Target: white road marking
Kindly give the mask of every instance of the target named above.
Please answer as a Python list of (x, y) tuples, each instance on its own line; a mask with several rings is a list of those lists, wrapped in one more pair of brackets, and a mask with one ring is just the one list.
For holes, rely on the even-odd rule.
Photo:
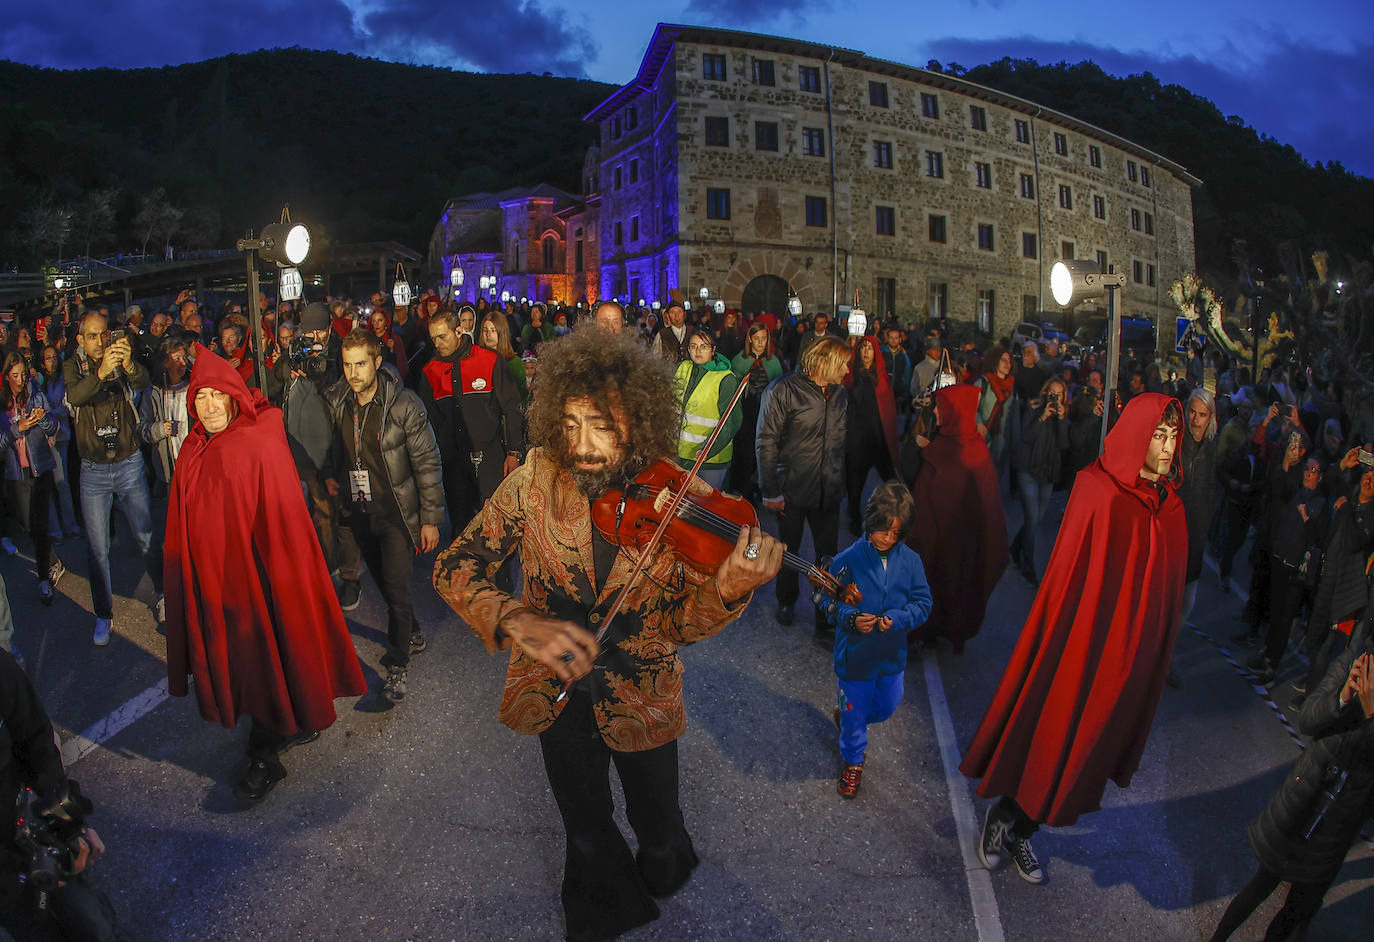
[(958, 770), (960, 758), (951, 715), (941, 676), (934, 656), (923, 657), (923, 668), (931, 711), (970, 894), (978, 942), (1004, 942), (1004, 934), (990, 873), (978, 860), (976, 848), (981, 836), (968, 782)]
[(169, 698), (167, 681), (164, 677), (158, 684), (143, 691), (79, 734), (61, 745), (61, 755), (64, 766), (69, 769), (72, 765), (118, 733), (147, 714)]

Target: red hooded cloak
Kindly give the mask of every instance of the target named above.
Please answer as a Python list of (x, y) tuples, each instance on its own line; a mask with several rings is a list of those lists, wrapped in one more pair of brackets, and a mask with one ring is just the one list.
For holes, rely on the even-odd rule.
[(981, 627), (987, 602), (1009, 562), (1009, 540), (996, 471), (988, 447), (975, 426), (980, 389), (958, 384), (938, 390), (934, 396), (939, 414), (939, 433), (922, 452), (922, 466), (912, 487), (917, 522), (905, 541), (921, 555), (934, 601), (930, 616), (918, 633), (928, 637), (942, 635), (950, 638), (957, 654)]
[[(900, 467), (895, 398), (890, 381), (884, 368), (881, 350), (876, 337), (872, 335), (864, 335), (859, 342), (868, 345), (873, 349), (876, 378), (875, 383), (880, 422), (893, 469)], [(845, 387), (852, 386), (855, 373), (863, 368), (859, 348), (855, 347), (850, 371), (843, 380)]]
[[(1139, 476), (1150, 440), (1172, 398), (1148, 393), (1133, 397), (1108, 435), (1103, 455), (1077, 475), (1062, 525), (1040, 587), (1004, 675), (959, 770), (972, 779), (982, 779), (977, 792), (984, 797), (1011, 796), (1032, 819), (1054, 826), (1071, 825), (1081, 814), (1098, 810), (1108, 777), (1125, 788), (1139, 764), (1170, 663), (1184, 587), (1188, 550), (1187, 526), (1182, 501), (1176, 496), (1177, 474), (1153, 484)], [(1175, 469), (1179, 468), (1181, 448), (1174, 453)]]
[[(164, 551), (169, 693), (185, 697), (192, 674), (202, 717), (230, 728), (246, 713), (284, 735), (327, 728), (335, 719), (334, 698), (364, 694), (367, 688), (302, 495), (279, 409), (268, 405), (258, 390), (250, 390), (229, 363), (198, 344), (186, 398), (192, 428), (181, 450), (171, 485)], [(194, 409), (196, 394), (204, 386), (230, 394), (239, 410), (227, 428), (211, 437)]]

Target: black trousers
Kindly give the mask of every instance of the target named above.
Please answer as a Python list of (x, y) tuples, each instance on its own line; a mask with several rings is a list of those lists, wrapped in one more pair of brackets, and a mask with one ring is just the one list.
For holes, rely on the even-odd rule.
[[(797, 507), (788, 502), (785, 510), (779, 514), (779, 537), (786, 545), (788, 551), (795, 553), (800, 549), (805, 524), (810, 524), (816, 559), (834, 555), (837, 549), (839, 514), (839, 505), (824, 507)], [(779, 605), (794, 605), (800, 595), (799, 574), (784, 567), (776, 577), (775, 592)]]
[[(1265, 942), (1298, 942), (1306, 938), (1306, 929), (1312, 919), (1321, 909), (1325, 895), (1335, 877), (1330, 880), (1309, 883), (1297, 882), (1292, 883), (1283, 906), (1272, 919), (1264, 936)], [(1282, 881), (1279, 876), (1261, 865), (1252, 879), (1235, 897), (1224, 913), (1210, 942), (1222, 942), (1244, 923), (1254, 910), (1268, 898)]]
[[(567, 939), (578, 942), (610, 938), (658, 918), (659, 910), (653, 898), (671, 895), (685, 883), (698, 862), (678, 803), (678, 765), (676, 741), (641, 752), (614, 752), (603, 742), (594, 720), (590, 693), (575, 689), (557, 720), (539, 736), (547, 777), (565, 827), (566, 855), (561, 895)], [(626, 814), (640, 846), (634, 857), (615, 821), (608, 773), (613, 761), (626, 798)]]
[(503, 479), (504, 451), (498, 442), (482, 450), (480, 462), (474, 465), (470, 453), (443, 454), (442, 459), (442, 482), (453, 538), (457, 537), (490, 497)]
[(1251, 514), (1248, 508), (1239, 507), (1233, 502), (1227, 500), (1223, 514), (1225, 532), (1218, 559), (1219, 575), (1222, 580), (1229, 578), (1235, 556), (1248, 534)]
[[(131, 942), (132, 938), (120, 924), (114, 907), (107, 895), (90, 884), (85, 872), (48, 894), (46, 913), (35, 908), (23, 893), (0, 894), (0, 939), (9, 931), (16, 940), (59, 937), (86, 942)], [(0, 880), (17, 881), (17, 875), (0, 869)], [(53, 922), (58, 930), (57, 935), (52, 932)]]
[(1004, 796), (999, 799), (994, 811), (996, 817), (1009, 824), (1012, 835), (1021, 840), (1029, 839), (1039, 827), (1039, 823), (1032, 819), (1010, 796)]
[(356, 513), (348, 518), (358, 549), (387, 606), (388, 616), (388, 649), (382, 660), (383, 666), (408, 667), (411, 633), (421, 630), (414, 615), (411, 593), (413, 574), (414, 546), (409, 533), (400, 521), (377, 515)]
[(1264, 652), (1270, 663), (1278, 665), (1287, 646), (1293, 622), (1301, 608), (1308, 591), (1301, 575), (1294, 569), (1286, 565), (1276, 558), (1272, 558), (1270, 570), (1272, 579), (1269, 622)]
[(862, 494), (870, 469), (876, 469), (881, 480), (888, 481), (897, 478), (885, 440), (880, 439), (854, 442), (845, 452), (845, 472), (849, 522), (854, 533), (861, 533), (863, 511)]
[(49, 471), (37, 477), (26, 477), (5, 481), (5, 488), (9, 506), (18, 520), (26, 527), (35, 544), (36, 572), (39, 580), (46, 579), (54, 563), (52, 544), (48, 526), (50, 508), (56, 496), (56, 487), (53, 473)]

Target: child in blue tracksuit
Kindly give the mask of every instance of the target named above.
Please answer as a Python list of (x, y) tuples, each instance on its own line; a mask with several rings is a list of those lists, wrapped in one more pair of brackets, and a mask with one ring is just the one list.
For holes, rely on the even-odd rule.
[(831, 572), (846, 568), (863, 597), (859, 608), (839, 603), (830, 612), (835, 625), (834, 666), (838, 683), (838, 705), (834, 713), (843, 765), (837, 789), (841, 797), (854, 798), (860, 786), (867, 742), (867, 726), (890, 718), (903, 697), (908, 633), (922, 624), (931, 612), (932, 598), (920, 556), (901, 541), (914, 522), (914, 503), (908, 489), (896, 481), (879, 486), (866, 505), (863, 522), (865, 534), (835, 558)]

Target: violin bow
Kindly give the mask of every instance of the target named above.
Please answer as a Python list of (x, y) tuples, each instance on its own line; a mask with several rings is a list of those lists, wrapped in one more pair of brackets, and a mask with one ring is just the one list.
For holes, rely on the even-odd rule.
[[(682, 488), (674, 494), (653, 533), (642, 549), (628, 578), (617, 594), (600, 628), (594, 636), (600, 646), (623, 607), (628, 595), (640, 578), (650, 557), (679, 508), (688, 491), (691, 481), (695, 479), (724, 425), (726, 419), (736, 407), (748, 385), (741, 381), (731, 402), (723, 412), (720, 421), (700, 449), (696, 461), (684, 479)], [(567, 685), (554, 702), (559, 703), (569, 695), (572, 685)]]
[(698, 472), (706, 460), (726, 421), (738, 404), (747, 387), (746, 383), (740, 382), (733, 398), (722, 414), (721, 419), (699, 450), (695, 463), (684, 479), (682, 487), (674, 493), (653, 533), (642, 549), (633, 569), (625, 584), (621, 588), (595, 637), (599, 645), (608, 632), (614, 619), (620, 612), (630, 592), (642, 574), (649, 558), (669, 524), (676, 515), (687, 494), (691, 482), (697, 479)]

